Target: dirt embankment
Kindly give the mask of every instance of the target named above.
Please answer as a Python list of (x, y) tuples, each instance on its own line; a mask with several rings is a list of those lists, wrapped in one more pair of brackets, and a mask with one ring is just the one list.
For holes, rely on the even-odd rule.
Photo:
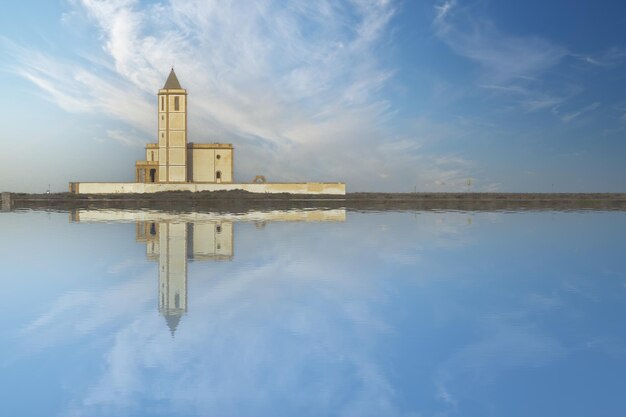
[(261, 194), (243, 191), (193, 192), (170, 192), (147, 194), (80, 195), (65, 193), (41, 194), (11, 194), (11, 209), (69, 210), (74, 209), (151, 209), (181, 211), (223, 211), (238, 212), (254, 210), (309, 208), (343, 208), (354, 211), (423, 210), (498, 211), (535, 210), (611, 210), (626, 211), (626, 193), (603, 194), (597, 193), (404, 193), (349, 193), (344, 196), (324, 195)]

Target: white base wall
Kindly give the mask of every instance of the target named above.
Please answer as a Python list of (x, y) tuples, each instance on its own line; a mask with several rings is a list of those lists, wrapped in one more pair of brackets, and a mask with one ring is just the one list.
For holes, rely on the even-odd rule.
[(312, 182), (308, 183), (70, 183), (70, 192), (78, 194), (131, 194), (135, 193), (139, 194), (172, 191), (188, 191), (192, 192), (242, 190), (254, 193), (263, 193), (320, 194), (345, 195), (346, 191), (344, 183), (329, 183)]

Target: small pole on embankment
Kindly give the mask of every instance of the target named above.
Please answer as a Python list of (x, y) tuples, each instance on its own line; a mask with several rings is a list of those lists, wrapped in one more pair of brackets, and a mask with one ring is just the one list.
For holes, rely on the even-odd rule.
[(11, 197), (11, 193), (6, 192), (2, 192), (1, 197), (1, 211), (5, 212), (7, 211), (11, 211), (12, 205)]

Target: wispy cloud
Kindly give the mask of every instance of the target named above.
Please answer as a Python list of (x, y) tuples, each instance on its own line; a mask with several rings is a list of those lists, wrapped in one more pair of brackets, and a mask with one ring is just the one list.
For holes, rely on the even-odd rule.
[(611, 67), (623, 63), (626, 58), (626, 50), (623, 48), (616, 47), (612, 47), (600, 53), (592, 55), (584, 54), (572, 54), (572, 56), (579, 59), (584, 62), (593, 66), (600, 67)]
[(544, 77), (552, 70), (558, 67), (570, 53), (566, 48), (551, 41), (537, 36), (514, 36), (500, 30), (494, 22), (480, 15), (474, 7), (461, 5), (455, 0), (446, 0), (435, 6), (434, 30), (439, 39), (447, 45), (456, 53), (478, 64), (481, 70), (479, 76), (478, 86), (489, 91), (494, 96), (507, 98), (516, 108), (520, 108), (528, 112), (551, 109), (567, 100), (579, 92), (575, 86), (555, 86), (545, 82)]
[(107, 129), (106, 132), (107, 138), (120, 143), (126, 146), (133, 147), (142, 147), (145, 143), (145, 139), (134, 134), (132, 132), (119, 130), (113, 130)]
[(94, 68), (92, 63), (85, 61), (73, 61), (57, 57), (50, 56), (38, 51), (20, 46), (5, 38), (0, 38), (1, 45), (16, 58), (16, 63), (11, 65), (8, 69), (30, 81), (40, 89), (44, 97), (69, 112), (78, 113), (85, 113), (104, 114), (135, 127), (146, 133), (154, 131), (152, 109), (147, 95), (130, 82), (111, 73), (105, 68)]
[(533, 77), (542, 72), (557, 65), (568, 53), (566, 49), (548, 40), (538, 37), (522, 37), (509, 35), (500, 31), (492, 21), (474, 16), (469, 7), (460, 7), (455, 0), (447, 0), (436, 5), (436, 16), (434, 22), (435, 31), (438, 37), (457, 53), (470, 59), (481, 65), (486, 72), (486, 77), (494, 82), (502, 83), (519, 78)]
[(558, 107), (554, 107), (553, 111), (564, 123), (568, 123), (577, 118), (585, 114), (593, 111), (600, 107), (600, 102), (595, 102), (584, 107), (574, 111), (565, 113), (561, 113)]

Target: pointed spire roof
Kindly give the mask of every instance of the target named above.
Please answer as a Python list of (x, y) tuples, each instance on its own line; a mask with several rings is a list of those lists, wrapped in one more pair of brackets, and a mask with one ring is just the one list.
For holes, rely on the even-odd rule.
[(163, 88), (164, 89), (182, 89), (181, 85), (180, 84), (174, 71), (174, 68), (172, 67), (171, 71), (167, 79)]

